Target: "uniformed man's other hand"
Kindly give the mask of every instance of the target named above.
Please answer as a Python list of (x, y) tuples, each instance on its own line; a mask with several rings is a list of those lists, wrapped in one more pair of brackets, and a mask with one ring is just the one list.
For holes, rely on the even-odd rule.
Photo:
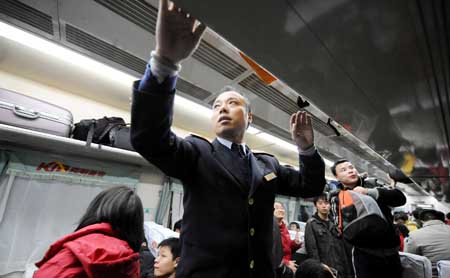
[(199, 22), (193, 17), (190, 14), (186, 13), (167, 0), (160, 0), (159, 7), (156, 31), (156, 54), (159, 56), (168, 60), (174, 64), (178, 64), (183, 60), (189, 57), (193, 52), (195, 50), (206, 27), (205, 25)]
[(292, 260), (294, 261), (289, 261), (287, 265), (287, 267), (291, 269), (293, 272), (295, 274), (297, 270), (298, 264), (297, 266), (296, 261)]
[(314, 134), (312, 126), (312, 119), (310, 115), (303, 111), (301, 113), (300, 111), (291, 115), (290, 122), (290, 129), (292, 138), (301, 150), (306, 150), (313, 146), (314, 142)]

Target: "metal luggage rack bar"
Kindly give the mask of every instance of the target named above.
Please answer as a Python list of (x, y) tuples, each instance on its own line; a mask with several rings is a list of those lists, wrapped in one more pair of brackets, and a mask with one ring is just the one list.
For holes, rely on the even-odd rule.
[(97, 160), (128, 164), (128, 165), (152, 167), (152, 165), (136, 152), (111, 147), (92, 143), (90, 147), (86, 147), (86, 142), (70, 138), (63, 137), (22, 128), (3, 124), (0, 124), (0, 148), (17, 148), (17, 147), (63, 155), (69, 155), (79, 157), (84, 157)]

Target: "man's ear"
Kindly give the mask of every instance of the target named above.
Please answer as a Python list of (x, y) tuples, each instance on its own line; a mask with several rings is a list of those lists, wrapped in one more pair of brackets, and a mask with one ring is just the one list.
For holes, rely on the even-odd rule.
[(176, 268), (177, 267), (180, 260), (180, 257), (177, 257), (174, 262), (174, 267)]
[(251, 124), (253, 119), (252, 114), (251, 112), (248, 112), (247, 119), (247, 127), (245, 128), (249, 129), (248, 128)]

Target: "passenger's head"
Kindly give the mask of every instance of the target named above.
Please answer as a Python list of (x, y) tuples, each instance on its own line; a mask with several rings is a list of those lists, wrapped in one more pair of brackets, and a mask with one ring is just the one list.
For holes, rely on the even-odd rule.
[(176, 222), (175, 222), (173, 230), (176, 232), (181, 233), (182, 220), (181, 219), (179, 220)]
[(328, 199), (327, 194), (323, 193), (314, 199), (314, 204), (316, 209), (318, 213), (324, 215), (328, 215), (328, 214), (330, 210), (330, 203)]
[(90, 203), (85, 213), (81, 218), (80, 222), (76, 230), (79, 230), (90, 225), (104, 222), (110, 224), (113, 229), (118, 233), (119, 237), (127, 242), (134, 251), (139, 252), (141, 244), (144, 240), (143, 207), (139, 197), (131, 188), (124, 186), (119, 186), (117, 187), (109, 188), (99, 193)]
[(277, 202), (275, 202), (274, 205), (274, 217), (279, 221), (281, 221), (285, 216), (285, 211), (284, 207), (281, 203)]
[(313, 259), (307, 259), (300, 264), (297, 271), (295, 275), (296, 278), (336, 278), (337, 276), (332, 269), (326, 265), (321, 263), (320, 261)]
[(359, 181), (359, 177), (358, 172), (354, 166), (349, 161), (345, 159), (341, 159), (341, 160), (336, 161), (331, 168), (332, 173), (335, 175), (336, 179), (340, 182), (346, 187), (352, 188), (356, 186), (357, 185)]
[(212, 122), (213, 129), (216, 135), (225, 139), (238, 143), (242, 141), (245, 131), (252, 122), (252, 115), (249, 100), (238, 92), (236, 89), (230, 86), (226, 86), (221, 93), (214, 101), (212, 106), (213, 112), (211, 120)]
[(291, 222), (289, 225), (289, 230), (294, 231), (298, 231), (296, 232), (300, 231), (300, 227), (299, 223), (295, 222)]
[(158, 255), (156, 257), (154, 263), (154, 277), (170, 277), (175, 274), (177, 266), (179, 262), (181, 253), (181, 247), (179, 239), (175, 238), (169, 238), (160, 242)]
[(398, 212), (394, 214), (394, 222), (397, 224), (405, 224), (408, 220), (408, 215), (406, 213), (402, 212)]
[(426, 222), (432, 220), (441, 220), (442, 217), (439, 212), (433, 209), (426, 209), (421, 211), (419, 217), (421, 221)]
[(446, 220), (449, 221), (450, 221), (450, 212), (446, 214)]

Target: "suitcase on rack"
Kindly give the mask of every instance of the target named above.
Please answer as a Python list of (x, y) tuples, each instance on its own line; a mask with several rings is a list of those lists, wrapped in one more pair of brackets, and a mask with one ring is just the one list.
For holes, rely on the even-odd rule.
[(0, 88), (0, 124), (4, 124), (32, 130), (60, 136), (69, 137), (73, 123), (73, 118), (72, 114), (69, 110), (41, 100), (8, 90)]

